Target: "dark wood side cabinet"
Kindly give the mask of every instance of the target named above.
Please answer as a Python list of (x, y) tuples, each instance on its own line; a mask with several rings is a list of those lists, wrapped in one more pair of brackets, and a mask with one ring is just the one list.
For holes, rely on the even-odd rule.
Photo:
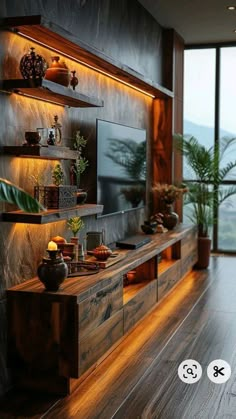
[[(137, 250), (122, 250), (124, 257), (120, 262), (93, 275), (66, 279), (58, 292), (46, 292), (38, 278), (34, 278), (7, 290), (8, 324), (8, 353), (9, 365), (15, 374), (18, 385), (64, 395), (71, 393), (81, 381), (120, 341), (169, 291), (191, 270), (197, 259), (197, 236), (194, 228), (179, 225), (175, 230), (162, 234), (153, 235), (150, 242)], [(135, 272), (134, 280), (127, 283), (127, 274), (130, 270)]]

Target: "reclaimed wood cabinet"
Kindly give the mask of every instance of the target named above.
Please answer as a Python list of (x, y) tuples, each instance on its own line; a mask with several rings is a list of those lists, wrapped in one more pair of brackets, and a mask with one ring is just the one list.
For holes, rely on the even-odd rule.
[[(8, 328), (8, 360), (19, 386), (43, 390), (47, 392), (65, 395), (70, 393), (96, 366), (125, 336), (183, 277), (193, 266), (197, 259), (197, 236), (194, 227), (185, 227), (180, 225), (172, 232), (150, 236), (151, 241), (142, 247), (134, 250), (119, 250), (124, 253), (124, 258), (115, 264), (92, 275), (74, 277), (66, 279), (57, 292), (46, 292), (42, 284), (37, 277), (7, 290)], [(131, 271), (135, 273), (134, 280), (127, 283), (127, 274)]]

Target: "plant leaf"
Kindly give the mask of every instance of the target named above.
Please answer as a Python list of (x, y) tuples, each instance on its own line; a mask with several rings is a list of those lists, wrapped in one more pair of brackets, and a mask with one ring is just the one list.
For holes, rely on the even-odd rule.
[(35, 199), (29, 194), (22, 189), (12, 183), (6, 179), (0, 178), (0, 201), (10, 203), (17, 205), (20, 209), (26, 212), (35, 213), (45, 210), (45, 208)]

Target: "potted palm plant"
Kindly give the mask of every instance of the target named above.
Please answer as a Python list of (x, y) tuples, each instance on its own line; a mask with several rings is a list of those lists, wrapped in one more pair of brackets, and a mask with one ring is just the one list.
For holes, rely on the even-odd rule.
[(186, 160), (186, 164), (190, 173), (186, 182), (188, 188), (188, 192), (185, 196), (184, 203), (186, 206), (186, 216), (197, 226), (198, 232), (198, 261), (196, 267), (202, 269), (208, 267), (209, 263), (211, 244), (211, 240), (209, 236), (209, 229), (215, 223), (219, 206), (228, 198), (236, 193), (236, 186), (225, 187), (227, 185), (222, 185), (223, 181), (229, 176), (236, 167), (236, 160), (224, 164), (223, 159), (226, 153), (232, 146), (236, 144), (236, 138), (224, 138), (214, 146), (207, 148), (198, 141), (194, 136), (188, 137), (179, 134), (174, 136), (175, 141), (178, 149)]

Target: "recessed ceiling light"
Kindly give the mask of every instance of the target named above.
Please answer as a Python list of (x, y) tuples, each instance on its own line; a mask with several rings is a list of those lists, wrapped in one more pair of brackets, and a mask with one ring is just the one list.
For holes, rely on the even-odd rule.
[(230, 10), (235, 10), (236, 8), (236, 6), (227, 6), (227, 9)]

